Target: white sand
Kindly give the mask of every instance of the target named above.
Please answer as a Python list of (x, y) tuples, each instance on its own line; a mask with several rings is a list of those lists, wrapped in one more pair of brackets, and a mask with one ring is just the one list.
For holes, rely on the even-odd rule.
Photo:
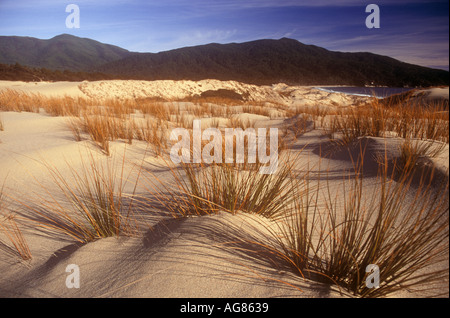
[(434, 87), (436, 88), (422, 89), (418, 89), (413, 93), (413, 97), (420, 103), (432, 104), (442, 106), (446, 106), (448, 110), (449, 100), (449, 87)]
[(423, 94), (430, 98), (450, 99), (449, 98), (449, 88), (447, 87), (437, 87), (435, 88), (425, 89), (421, 89), (416, 92), (415, 95)]
[(27, 93), (39, 93), (45, 96), (51, 97), (52, 96), (62, 96), (66, 95), (76, 97), (83, 97), (87, 96), (79, 89), (80, 82), (33, 82), (11, 81), (0, 81), (0, 90), (7, 88), (16, 90), (21, 91)]
[(108, 97), (127, 98), (160, 97), (166, 99), (181, 99), (195, 95), (199, 95), (203, 92), (210, 90), (226, 89), (234, 91), (247, 97), (248, 100), (253, 101), (284, 102), (284, 103), (301, 106), (316, 105), (335, 105), (337, 102), (340, 105), (351, 105), (356, 101), (356, 97), (338, 93), (328, 93), (311, 87), (295, 86), (288, 86), (283, 84), (279, 84), (270, 86), (258, 86), (232, 81), (223, 81), (211, 80), (191, 81), (186, 80), (178, 81), (163, 80), (155, 81), (144, 81), (122, 80), (87, 82), (80, 83), (80, 89), (88, 96), (100, 98)]
[[(277, 231), (277, 224), (264, 218), (245, 214), (231, 215), (222, 212), (216, 215), (175, 220), (146, 211), (145, 218), (147, 225), (141, 228), (142, 234), (136, 237), (107, 238), (83, 245), (31, 228), (23, 231), (33, 255), (32, 261), (20, 261), (0, 248), (0, 296), (5, 297), (245, 297), (344, 297), (350, 296), (336, 287), (299, 278), (262, 246), (270, 243), (270, 230)], [(69, 179), (71, 174), (67, 164), (81, 172), (81, 157), (91, 151), (98, 162), (106, 162), (118, 157), (118, 163), (125, 149), (127, 170), (143, 158), (161, 179), (169, 178), (170, 172), (164, 171), (161, 159), (145, 153), (145, 143), (135, 142), (131, 146), (119, 141), (111, 142), (112, 158), (105, 157), (90, 141), (75, 142), (62, 117), (50, 117), (44, 114), (1, 112), (1, 116), (5, 129), (0, 132), (0, 187), (5, 180), (6, 207), (7, 211), (25, 210), (18, 200), (30, 204), (40, 196), (46, 198), (58, 192), (42, 162), (48, 162)], [(292, 106), (325, 105), (335, 108), (335, 103), (349, 105), (355, 101), (353, 97), (323, 92), (306, 87), (291, 87), (281, 84), (270, 87), (259, 87), (233, 82), (208, 81), (184, 81), (180, 82), (164, 81), (147, 82), (139, 81), (110, 81), (74, 83), (44, 83), (0, 82), (0, 88), (13, 88), (28, 92), (39, 92), (46, 95), (60, 95), (102, 97), (148, 97), (181, 98), (207, 90), (227, 88), (250, 95), (252, 99), (283, 100)], [(299, 163), (309, 162), (314, 174), (320, 167), (328, 170), (331, 189), (339, 193), (343, 175), (353, 167), (347, 154), (336, 154), (329, 158), (319, 155), (319, 145), (325, 145), (326, 139), (320, 131), (311, 130), (297, 141), (294, 148), (303, 150)], [(81, 278), (80, 288), (67, 289), (66, 280), (69, 274), (65, 269), (70, 263), (79, 266)], [(386, 145), (382, 139), (370, 138), (369, 157), (383, 152), (386, 147), (394, 154), (395, 140)], [(250, 119), (265, 127), (269, 117), (242, 113), (238, 116), (244, 120)], [(448, 171), (448, 145), (436, 163), (442, 171)], [(397, 296), (422, 297), (408, 291), (404, 291)], [(376, 184), (376, 175), (368, 175), (367, 184)], [(270, 122), (282, 126), (285, 121), (281, 119)], [(45, 186), (50, 193), (42, 193)], [(7, 242), (6, 238), (0, 234), (0, 239)]]

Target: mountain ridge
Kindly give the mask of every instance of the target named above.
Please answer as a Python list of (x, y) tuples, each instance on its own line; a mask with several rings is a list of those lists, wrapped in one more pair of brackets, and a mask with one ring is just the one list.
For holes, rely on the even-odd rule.
[(277, 40), (258, 40), (241, 43), (220, 44), (214, 43), (177, 49), (158, 53), (144, 53), (134, 54), (117, 61), (110, 62), (96, 69), (100, 72), (125, 75), (134, 79), (160, 80), (166, 79), (180, 80), (184, 79), (197, 80), (212, 78), (223, 80), (234, 80), (256, 84), (271, 84), (279, 82), (304, 85), (331, 84), (351, 85), (412, 86), (448, 85), (449, 77), (447, 71), (436, 70), (399, 61), (392, 58), (367, 52), (357, 53), (333, 52), (317, 46), (304, 44), (296, 40), (285, 38)]
[(39, 39), (31, 37), (5, 36), (0, 36), (0, 63), (7, 64), (13, 64), (18, 63), (30, 67), (46, 68), (52, 70), (88, 71), (105, 63), (120, 59), (132, 53), (125, 49), (115, 46), (109, 44), (105, 44), (88, 38), (82, 38), (67, 34), (61, 34), (49, 39)]
[(282, 38), (277, 40), (269, 39), (256, 40), (247, 42), (222, 44), (216, 43), (185, 47), (157, 53), (143, 53), (131, 52), (122, 48), (86, 38), (80, 38), (66, 33), (47, 40), (41, 40), (29, 37), (0, 37), (0, 63), (9, 64), (19, 63), (27, 67), (42, 68), (53, 70), (67, 70), (73, 72), (95, 72), (108, 78), (150, 80), (198, 80), (207, 79), (232, 80), (256, 84), (271, 84), (283, 82), (288, 84), (307, 85), (353, 85), (362, 86), (367, 85), (404, 87), (448, 85), (450, 72), (406, 63), (389, 57), (367, 52), (352, 53), (332, 51), (313, 45), (304, 44), (294, 39)]

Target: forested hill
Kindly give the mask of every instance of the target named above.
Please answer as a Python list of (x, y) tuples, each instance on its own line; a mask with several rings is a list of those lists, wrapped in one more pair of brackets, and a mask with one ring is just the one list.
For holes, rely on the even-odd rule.
[[(369, 85), (405, 87), (449, 85), (449, 72), (405, 63), (389, 57), (366, 52), (356, 53), (349, 53), (330, 51), (317, 46), (304, 44), (296, 40), (285, 38), (277, 40), (259, 40), (241, 43), (217, 44), (217, 43), (183, 48), (157, 53), (136, 53), (88, 39), (84, 39), (69, 35), (61, 35), (49, 40), (18, 37), (0, 37), (0, 63), (12, 65), (19, 62), (22, 67), (32, 67), (35, 74), (37, 69), (45, 68), (47, 73), (66, 70), (66, 77), (74, 80), (87, 79), (131, 79), (154, 80), (198, 80), (205, 79), (234, 80), (248, 83), (263, 84), (283, 83), (302, 85), (351, 85), (360, 86)], [(10, 73), (11, 69), (0, 73), (0, 79), (5, 79), (6, 74)], [(31, 76), (37, 80), (39, 74)], [(61, 77), (62, 72), (54, 75)]]

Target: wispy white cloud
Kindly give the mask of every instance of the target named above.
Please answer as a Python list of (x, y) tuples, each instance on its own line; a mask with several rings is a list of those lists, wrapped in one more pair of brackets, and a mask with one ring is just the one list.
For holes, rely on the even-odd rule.
[(446, 69), (449, 67), (449, 59), (448, 36), (441, 34), (435, 34), (428, 32), (411, 32), (399, 36), (396, 34), (382, 34), (360, 35), (354, 37), (339, 39), (325, 38), (315, 43), (331, 50), (346, 52), (370, 52), (382, 55), (389, 56), (404, 62), (431, 67), (436, 67)]

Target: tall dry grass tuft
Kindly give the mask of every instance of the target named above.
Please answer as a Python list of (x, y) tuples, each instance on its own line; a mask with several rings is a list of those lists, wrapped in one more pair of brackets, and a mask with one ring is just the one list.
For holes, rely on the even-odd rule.
[(288, 128), (288, 130), (292, 132), (294, 136), (295, 140), (296, 139), (308, 131), (308, 123), (310, 119), (310, 116), (306, 114), (300, 114), (293, 117), (293, 119), (292, 123)]
[(220, 210), (235, 214), (239, 212), (252, 213), (276, 219), (292, 199), (292, 194), (287, 190), (290, 161), (286, 159), (279, 167), (275, 174), (261, 174), (259, 169), (263, 164), (257, 163), (252, 165), (245, 171), (238, 169), (234, 164), (208, 164), (202, 163), (198, 164), (182, 163), (178, 167), (167, 163), (172, 179), (169, 183), (159, 178), (151, 172), (144, 174), (145, 186), (149, 194), (149, 204), (157, 204), (163, 207), (175, 217), (185, 217), (195, 215), (206, 215), (213, 214)]
[(60, 97), (42, 97), (41, 95), (40, 100), (41, 107), (49, 114), (53, 116), (80, 116), (81, 109), (86, 108), (88, 103), (85, 99), (81, 98), (76, 99), (68, 96)]
[(387, 104), (382, 102), (375, 98), (369, 106), (363, 106), (343, 111), (337, 116), (335, 116), (329, 125), (325, 127), (327, 134), (333, 137), (338, 133), (341, 143), (347, 145), (357, 138), (367, 136), (380, 137), (397, 136), (405, 138), (440, 141), (449, 143), (449, 121), (448, 112), (443, 105), (436, 105), (432, 107), (420, 106), (409, 103), (399, 105), (395, 104)]
[(83, 132), (85, 132), (86, 128), (82, 118), (80, 117), (69, 117), (66, 122), (66, 123), (73, 135), (76, 142), (77, 141), (78, 142), (83, 140), (82, 135)]
[(0, 241), (0, 248), (4, 248), (21, 259), (25, 261), (32, 259), (32, 254), (29, 247), (27, 242), (23, 235), (23, 234), (15, 220), (13, 215), (9, 215), (0, 220), (0, 231), (4, 233), (9, 240), (13, 247), (13, 248), (9, 247), (4, 243)]
[(329, 128), (328, 135), (334, 136), (337, 133), (341, 135), (339, 141), (344, 145), (350, 145), (352, 142), (360, 137), (370, 136), (377, 137), (384, 136), (385, 130), (386, 130), (385, 123), (386, 114), (384, 109), (380, 105), (374, 104), (371, 109), (362, 108), (356, 109), (351, 109), (341, 113), (340, 115), (334, 117)]
[(91, 116), (84, 116), (84, 130), (88, 133), (91, 138), (99, 147), (99, 148), (103, 150), (106, 155), (110, 156), (110, 144), (112, 132), (111, 130), (113, 126), (110, 121), (110, 117), (107, 115), (93, 115)]
[(340, 112), (333, 111), (327, 107), (323, 107), (319, 105), (314, 105), (316, 106), (311, 106), (307, 107), (303, 106), (298, 106), (290, 109), (286, 112), (288, 116), (293, 116), (307, 118), (312, 121), (314, 130), (318, 127), (319, 122), (321, 127), (325, 127), (325, 119), (330, 115), (338, 115)]
[(167, 135), (168, 131), (168, 123), (164, 121), (160, 120), (156, 121), (150, 118), (146, 118), (145, 122), (140, 124), (133, 124), (134, 135), (136, 139), (147, 142), (150, 146), (156, 156), (161, 156), (168, 146), (168, 139)]
[[(132, 184), (131, 172), (125, 176), (125, 157), (120, 165), (108, 160), (106, 165), (97, 162), (91, 153), (87, 162), (82, 157), (82, 165), (80, 170), (76, 169), (68, 164), (69, 176), (65, 175), (55, 167), (47, 163), (43, 163), (50, 175), (55, 186), (59, 189), (59, 193), (54, 193), (40, 182), (36, 180), (42, 188), (44, 195), (39, 195), (40, 205), (36, 207), (24, 202), (20, 202), (27, 211), (26, 216), (41, 228), (48, 232), (62, 234), (82, 243), (89, 242), (100, 238), (114, 236), (131, 236), (137, 234), (138, 228), (133, 212), (134, 202), (134, 196), (139, 177)], [(125, 192), (125, 186), (134, 186), (131, 193)]]
[(270, 118), (271, 117), (271, 113), (269, 108), (267, 107), (256, 106), (248, 104), (242, 107), (242, 112), (244, 113), (255, 114), (268, 117)]
[(98, 111), (89, 112), (85, 112), (82, 117), (72, 117), (68, 119), (67, 124), (77, 142), (83, 139), (82, 135), (87, 134), (90, 138), (106, 155), (110, 155), (110, 141), (122, 140), (130, 144), (135, 140), (146, 141), (152, 148), (157, 156), (161, 155), (168, 145), (167, 136), (168, 126), (168, 122), (158, 119), (147, 117), (143, 120), (137, 121), (126, 116), (118, 118)]
[(97, 105), (105, 105), (109, 114), (117, 118), (124, 118), (129, 115), (133, 113), (137, 108), (137, 102), (133, 99), (126, 99), (110, 98), (106, 98), (97, 103)]
[[(329, 184), (325, 187), (326, 197), (321, 196), (319, 191), (312, 193), (304, 192), (305, 196), (295, 198), (294, 213), (287, 219), (281, 235), (274, 234), (278, 240), (281, 258), (289, 263), (295, 272), (303, 277), (338, 285), (360, 297), (383, 297), (399, 291), (412, 289), (425, 291), (434, 283), (444, 281), (448, 275), (448, 233), (449, 220), (448, 181), (437, 190), (429, 184), (423, 184), (418, 188), (411, 187), (411, 175), (406, 172), (398, 182), (388, 179), (386, 167), (380, 175), (376, 191), (367, 197), (367, 189), (359, 170), (342, 186), (345, 192), (342, 200), (332, 195)], [(380, 271), (380, 283), (378, 288), (371, 288), (366, 283), (370, 273), (366, 270), (371, 265), (377, 265)]]
[(147, 99), (140, 99), (136, 100), (136, 109), (142, 112), (142, 114), (146, 115), (150, 115), (156, 118), (161, 120), (170, 121), (170, 113), (169, 109), (165, 104), (164, 102), (151, 100)]
[(11, 214), (4, 216), (5, 205), (4, 200), (4, 183), (0, 189), (0, 232), (4, 234), (9, 241), (11, 245), (4, 243), (0, 238), (0, 249), (5, 250), (9, 254), (16, 256), (25, 261), (32, 259), (32, 254), (29, 247), (27, 242), (23, 235), (23, 234), (14, 218), (16, 217)]
[(224, 164), (222, 165), (212, 165), (208, 167), (202, 166), (199, 171), (191, 165), (183, 165), (183, 169), (186, 174), (188, 179), (188, 183), (183, 185), (183, 192), (188, 194), (191, 199), (191, 203), (195, 208), (196, 214), (207, 214), (214, 213), (219, 208), (234, 214), (240, 211), (249, 213), (253, 213), (267, 217), (277, 217), (287, 203), (289, 204), (291, 194), (283, 191), (285, 185), (286, 187), (288, 167), (284, 166), (280, 168), (276, 175), (262, 174), (259, 173), (259, 165), (253, 165), (248, 171), (240, 171), (231, 165)]
[(27, 93), (10, 89), (0, 91), (0, 110), (22, 112), (22, 111), (29, 112), (39, 113), (41, 109), (53, 116), (79, 116), (81, 111), (86, 109), (89, 106), (95, 105), (93, 100), (81, 97), (74, 98), (69, 96), (55, 97), (48, 97), (38, 93)]
[(412, 140), (410, 138), (406, 138), (400, 145), (400, 155), (395, 162), (395, 169), (399, 175), (409, 174), (413, 174), (415, 170), (421, 163), (423, 164), (431, 158), (434, 158), (440, 154), (445, 148), (446, 144), (442, 142), (430, 140), (431, 141), (418, 139)]
[(6, 89), (1, 91), (0, 92), (0, 110), (7, 111), (13, 111), (20, 112), (24, 111), (29, 112), (39, 112), (39, 108), (41, 104), (40, 100), (41, 96), (40, 94), (29, 94), (22, 92), (10, 89)]
[(387, 106), (390, 110), (391, 114), (390, 119), (392, 123), (393, 129), (400, 137), (407, 138), (425, 139), (440, 141), (448, 143), (449, 141), (449, 115), (448, 110), (443, 103), (430, 106), (424, 106), (408, 103), (400, 105)]
[(248, 128), (254, 128), (255, 122), (249, 118), (245, 119), (247, 120), (234, 116), (229, 119), (230, 127), (233, 128), (240, 128), (244, 130), (245, 130)]
[(53, 116), (71, 116), (80, 117), (81, 113), (90, 110), (90, 107), (98, 107), (102, 106), (106, 108), (109, 114), (117, 117), (121, 117), (133, 113), (138, 106), (134, 99), (128, 99), (122, 100), (111, 98), (102, 98), (104, 99), (64, 96), (45, 96), (39, 93), (27, 93), (10, 89), (0, 91), (0, 110), (21, 112), (22, 111), (39, 113), (41, 109)]

